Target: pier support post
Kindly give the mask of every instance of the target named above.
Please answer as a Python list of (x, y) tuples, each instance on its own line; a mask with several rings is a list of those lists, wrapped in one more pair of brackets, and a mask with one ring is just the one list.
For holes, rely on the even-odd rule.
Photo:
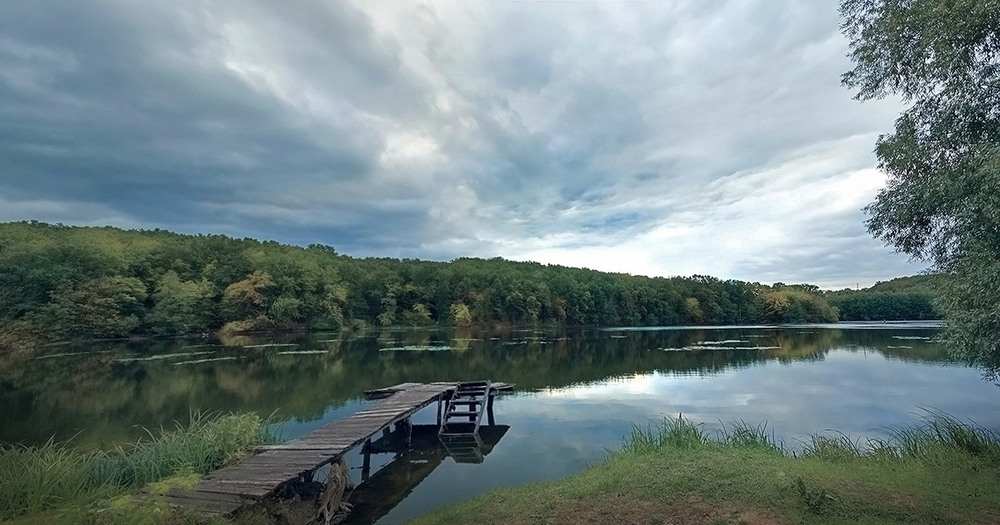
[(362, 447), (363, 463), (362, 467), (361, 480), (362, 482), (367, 481), (371, 473), (371, 452), (370, 450), (371, 442), (370, 438), (365, 441)]
[(493, 408), (494, 396), (490, 395), (488, 399), (487, 405), (487, 409), (488, 423), (491, 426), (495, 425), (494, 413)]

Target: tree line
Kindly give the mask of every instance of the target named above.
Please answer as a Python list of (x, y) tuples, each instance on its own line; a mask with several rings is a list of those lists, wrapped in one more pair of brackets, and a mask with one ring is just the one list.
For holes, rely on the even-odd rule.
[(904, 277), (877, 283), (869, 288), (861, 290), (846, 289), (837, 291), (826, 292), (825, 297), (831, 306), (837, 309), (840, 321), (928, 320), (941, 318), (935, 304), (938, 290), (943, 276), (932, 274)]
[(450, 262), (349, 257), (324, 244), (302, 247), (215, 235), (183, 235), (161, 230), (125, 230), (109, 227), (76, 227), (32, 222), (0, 223), (0, 319), (6, 332), (53, 339), (174, 335), (223, 330), (231, 332), (300, 329), (338, 330), (346, 326), (509, 325), (549, 324), (615, 326), (712, 325), (760, 323), (834, 322), (838, 319), (836, 304), (812, 285), (763, 284), (701, 276), (683, 277), (646, 277), (499, 259), (460, 258)]

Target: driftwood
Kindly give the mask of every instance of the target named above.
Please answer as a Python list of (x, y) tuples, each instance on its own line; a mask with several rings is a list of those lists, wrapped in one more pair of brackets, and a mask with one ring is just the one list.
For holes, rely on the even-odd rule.
[(341, 522), (347, 517), (351, 510), (351, 505), (346, 500), (353, 486), (347, 467), (342, 458), (331, 464), (330, 473), (326, 486), (319, 498), (319, 508), (315, 517), (315, 522), (325, 525), (333, 525)]

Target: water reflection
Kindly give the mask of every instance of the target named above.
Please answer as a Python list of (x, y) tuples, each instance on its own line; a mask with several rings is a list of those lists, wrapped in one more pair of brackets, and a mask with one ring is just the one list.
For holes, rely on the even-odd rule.
[[(553, 392), (569, 386), (659, 373), (671, 376), (711, 376), (771, 363), (809, 362), (827, 359), (832, 348), (912, 362), (949, 363), (944, 350), (927, 338), (934, 334), (924, 329), (865, 330), (838, 328), (797, 327), (781, 329), (749, 328), (663, 330), (497, 331), (389, 331), (357, 336), (305, 335), (266, 339), (245, 337), (199, 342), (165, 341), (57, 349), (48, 358), (32, 360), (0, 378), (0, 441), (38, 443), (55, 436), (88, 447), (104, 447), (144, 435), (142, 427), (155, 428), (186, 420), (192, 410), (254, 411), (288, 420), (288, 431), (297, 433), (338, 413), (356, 408), (361, 391), (408, 381), (425, 382), (488, 378), (516, 383), (520, 392)], [(815, 381), (805, 377), (788, 381)]]
[[(420, 476), (421, 483), (406, 488), (394, 509), (380, 507), (372, 516), (386, 513), (379, 523), (395, 523), (499, 486), (564, 477), (601, 460), (637, 424), (680, 413), (712, 430), (732, 421), (763, 422), (791, 449), (812, 433), (833, 429), (855, 437), (885, 436), (888, 428), (912, 423), (920, 417), (920, 406), (1000, 429), (1000, 390), (980, 378), (981, 372), (952, 361), (935, 339), (934, 326), (834, 325), (825, 326), (646, 329), (487, 331), (388, 331), (351, 337), (324, 335), (226, 339), (219, 341), (137, 343), (53, 349), (52, 357), (33, 360), (0, 375), (0, 441), (38, 443), (54, 435), (93, 448), (134, 439), (144, 433), (139, 426), (156, 427), (187, 419), (191, 409), (277, 413), (285, 433), (293, 438), (368, 405), (361, 397), (362, 391), (400, 383), (488, 379), (516, 383), (517, 391), (496, 401), (496, 421), (511, 427), (482, 464), (459, 464), (436, 449), (433, 470), (413, 465), (405, 476)], [(359, 478), (363, 459), (356, 453), (347, 459)], [(415, 416), (415, 424), (434, 423), (435, 413)]]

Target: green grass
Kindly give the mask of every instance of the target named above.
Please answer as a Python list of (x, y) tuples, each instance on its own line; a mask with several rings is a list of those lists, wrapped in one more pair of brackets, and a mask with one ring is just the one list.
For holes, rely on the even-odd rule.
[(649, 523), (874, 523), (1000, 523), (1000, 440), (995, 433), (938, 413), (928, 413), (921, 424), (893, 431), (888, 439), (859, 442), (843, 435), (815, 436), (794, 454), (775, 441), (764, 425), (735, 424), (712, 436), (699, 425), (683, 418), (667, 419), (655, 427), (635, 427), (619, 452), (579, 475), (555, 482), (501, 489), (417, 519), (413, 523), (563, 523), (588, 522)]
[(276, 441), (267, 429), (268, 422), (253, 414), (213, 415), (193, 413), (189, 424), (161, 431), (135, 443), (108, 451), (88, 451), (77, 449), (69, 443), (49, 442), (39, 446), (0, 446), (0, 521), (19, 519), (27, 524), (40, 515), (42, 522), (57, 521), (60, 516), (78, 517), (84, 514), (90, 515), (94, 521), (101, 521), (101, 513), (111, 515), (124, 506), (114, 500), (159, 480), (173, 476), (187, 477), (203, 474), (229, 463), (247, 454), (260, 445)]

